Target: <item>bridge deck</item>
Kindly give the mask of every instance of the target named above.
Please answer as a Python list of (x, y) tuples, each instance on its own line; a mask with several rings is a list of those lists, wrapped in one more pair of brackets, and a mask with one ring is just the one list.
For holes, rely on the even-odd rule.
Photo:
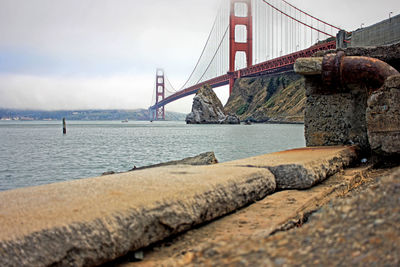
[(150, 107), (153, 110), (166, 105), (167, 104), (189, 95), (194, 94), (204, 85), (209, 85), (214, 88), (229, 84), (229, 79), (233, 77), (235, 79), (243, 77), (252, 77), (267, 74), (278, 73), (292, 69), (293, 65), (298, 58), (305, 57), (310, 57), (316, 52), (325, 50), (336, 49), (336, 40), (334, 41), (327, 42), (315, 45), (307, 49), (303, 50), (283, 56), (267, 61), (227, 74), (208, 80), (182, 90), (177, 92), (161, 101), (157, 104)]

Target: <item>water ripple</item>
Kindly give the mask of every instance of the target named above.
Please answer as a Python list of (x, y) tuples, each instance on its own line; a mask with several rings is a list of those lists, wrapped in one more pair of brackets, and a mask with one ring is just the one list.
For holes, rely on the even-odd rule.
[(0, 122), (0, 191), (16, 188), (97, 176), (106, 171), (125, 171), (130, 169), (134, 166), (143, 166), (156, 163), (184, 158), (208, 151), (214, 151), (220, 162), (226, 161), (298, 147), (304, 146), (304, 127), (300, 125), (263, 124), (255, 125), (187, 125), (182, 122), (131, 122), (122, 124), (118, 122), (68, 122), (68, 134), (63, 136), (60, 122)]

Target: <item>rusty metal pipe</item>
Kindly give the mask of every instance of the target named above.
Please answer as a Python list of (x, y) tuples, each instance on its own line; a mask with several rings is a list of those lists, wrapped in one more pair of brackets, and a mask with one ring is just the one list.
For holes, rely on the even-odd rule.
[(296, 61), (294, 68), (297, 73), (308, 76), (311, 75), (321, 75), (324, 84), (331, 87), (335, 87), (339, 86), (344, 87), (351, 84), (365, 85), (369, 89), (372, 91), (379, 89), (387, 78), (392, 75), (397, 75), (400, 73), (388, 64), (380, 60), (373, 58), (358, 56), (345, 56), (344, 52), (341, 51), (336, 54), (328, 54), (323, 57), (307, 58), (301, 58)]
[(388, 64), (380, 60), (374, 58), (364, 57), (355, 57), (344, 57), (342, 61), (341, 68), (341, 75), (342, 83), (365, 83), (370, 88), (380, 88), (388, 77), (393, 75), (397, 75), (400, 73), (398, 71)]
[(388, 77), (394, 75), (399, 75), (398, 71), (388, 64), (380, 60), (374, 58), (359, 56), (345, 56), (343, 52), (338, 52), (340, 53), (326, 55), (323, 60), (322, 65), (322, 77), (324, 82), (329, 85), (340, 85), (345, 86), (351, 84), (360, 84), (364, 85), (370, 90), (374, 91), (380, 88)]

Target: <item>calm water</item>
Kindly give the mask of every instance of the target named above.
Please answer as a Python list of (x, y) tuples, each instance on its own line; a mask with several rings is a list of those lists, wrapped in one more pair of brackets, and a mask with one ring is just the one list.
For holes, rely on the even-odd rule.
[(220, 162), (226, 161), (298, 147), (304, 146), (304, 127), (300, 125), (259, 124), (255, 125), (187, 125), (183, 122), (131, 122), (127, 123), (115, 122), (67, 122), (67, 135), (63, 136), (61, 122), (24, 122), (0, 121), (0, 191), (16, 188), (96, 176), (108, 171), (126, 171), (132, 168), (196, 155), (202, 152), (213, 151)]

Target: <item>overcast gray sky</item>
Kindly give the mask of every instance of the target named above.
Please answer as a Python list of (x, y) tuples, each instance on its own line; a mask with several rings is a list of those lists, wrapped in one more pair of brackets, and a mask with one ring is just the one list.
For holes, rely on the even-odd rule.
[[(0, 108), (57, 109), (117, 108), (124, 109), (148, 108), (153, 94), (156, 67), (162, 67), (175, 87), (180, 87), (192, 71), (213, 23), (220, 0), (26, 0), (0, 0)], [(338, 0), (334, 1), (316, 0), (288, 0), (294, 5), (330, 23), (350, 31), (360, 27), (362, 22), (366, 26), (387, 18), (390, 11), (395, 15), (400, 14), (400, 0)], [(166, 106), (169, 111), (190, 112), (192, 96)], [(228, 93), (225, 86), (216, 91), (222, 100), (226, 101)]]

